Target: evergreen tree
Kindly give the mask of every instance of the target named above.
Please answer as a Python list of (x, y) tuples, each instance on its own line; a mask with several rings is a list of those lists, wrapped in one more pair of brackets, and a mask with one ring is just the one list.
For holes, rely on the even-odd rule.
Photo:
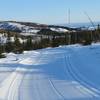
[(28, 50), (32, 50), (33, 48), (33, 46), (32, 37), (28, 37), (26, 42), (25, 45), (25, 49)]
[(16, 35), (14, 39), (14, 52), (17, 53), (22, 53), (23, 51), (23, 49), (22, 44), (21, 44), (19, 39), (17, 35)]
[(100, 33), (100, 25), (98, 23), (97, 31)]
[(0, 57), (2, 54), (2, 47), (0, 43)]
[(14, 47), (14, 45), (11, 41), (11, 38), (9, 34), (7, 38), (7, 44), (6, 42), (5, 49), (7, 53), (8, 51), (8, 53), (12, 51), (13, 51)]
[(3, 47), (0, 43), (0, 58), (4, 58), (6, 56), (2, 54), (3, 52), (3, 48), (2, 50)]

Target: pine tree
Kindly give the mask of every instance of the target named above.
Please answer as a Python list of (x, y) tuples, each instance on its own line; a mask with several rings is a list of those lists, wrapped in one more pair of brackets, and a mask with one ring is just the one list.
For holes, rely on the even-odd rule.
[(14, 39), (14, 52), (17, 53), (22, 53), (23, 51), (23, 49), (22, 44), (21, 44), (19, 39), (18, 36), (15, 36)]
[(100, 33), (100, 25), (98, 23), (97, 31)]
[(4, 58), (5, 56), (5, 55), (1, 53), (3, 53), (3, 49), (2, 48), (4, 47), (0, 44), (0, 58)]
[(11, 41), (11, 38), (9, 34), (7, 38), (7, 44), (6, 42), (5, 49), (7, 53), (8, 51), (8, 53), (12, 51), (13, 51), (14, 47), (14, 45)]
[(0, 44), (0, 58), (2, 54), (2, 46)]
[(28, 50), (32, 50), (33, 48), (33, 46), (32, 37), (28, 37), (26, 42), (25, 45), (25, 49)]

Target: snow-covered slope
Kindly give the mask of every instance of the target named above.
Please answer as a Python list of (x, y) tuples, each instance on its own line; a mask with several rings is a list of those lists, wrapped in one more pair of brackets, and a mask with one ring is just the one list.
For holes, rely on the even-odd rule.
[(62, 28), (50, 28), (50, 30), (55, 31), (60, 33), (64, 32), (68, 32), (69, 30)]
[(48, 29), (52, 31), (58, 32), (59, 33), (63, 33), (68, 32), (70, 28), (66, 27), (51, 25), (47, 25), (35, 23), (27, 22), (23, 22), (9, 21), (2, 21), (4, 22), (0, 22), (0, 29), (6, 30), (9, 31), (7, 30), (12, 31), (13, 31), (21, 33), (23, 36), (24, 34), (27, 35), (29, 34), (30, 35), (34, 34), (32, 35), (36, 34), (35, 35), (40, 31), (43, 29), (43, 30), (47, 30)]
[(23, 25), (16, 23), (7, 22), (3, 22), (1, 23), (0, 24), (0, 29), (4, 29), (13, 30), (20, 30), (26, 26), (24, 25)]
[(15, 54), (11, 53), (7, 54), (7, 58), (0, 59), (0, 100), (100, 100), (100, 82), (99, 78), (100, 74), (100, 44), (92, 44), (94, 45), (84, 47), (79, 45), (62, 46), (55, 48), (49, 48), (40, 50), (32, 51), (26, 51), (25, 50), (23, 54)]
[(26, 25), (21, 23), (22, 22), (0, 22), (0, 29), (8, 30), (13, 31), (17, 31), (25, 33), (25, 32), (28, 33), (38, 33), (36, 32), (41, 31), (35, 27), (29, 26)]

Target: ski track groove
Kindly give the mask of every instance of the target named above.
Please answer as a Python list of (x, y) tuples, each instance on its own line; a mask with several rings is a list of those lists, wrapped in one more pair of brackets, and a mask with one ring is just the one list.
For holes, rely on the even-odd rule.
[[(47, 80), (48, 80), (52, 89), (58, 96), (59, 98), (59, 96), (63, 99), (61, 100), (66, 100), (64, 96), (59, 92), (61, 91), (58, 91), (51, 79), (48, 78)], [(38, 59), (41, 60), (42, 56), (43, 53), (41, 51), (41, 57)], [(45, 56), (47, 55), (46, 53)], [(43, 56), (44, 56), (44, 55), (43, 54)]]
[(53, 90), (58, 96), (59, 98), (59, 95), (62, 99), (63, 100), (67, 100), (65, 98), (55, 86), (52, 80), (48, 78), (48, 80)]
[[(34, 78), (34, 76), (33, 74), (32, 80), (36, 80)], [(34, 89), (34, 85), (32, 85), (32, 89), (33, 91)], [(35, 93), (32, 91), (33, 95)], [(39, 89), (36, 90), (37, 92), (38, 90)], [(39, 100), (41, 99), (39, 98), (38, 96)]]
[[(21, 100), (20, 97), (21, 99), (20, 94), (20, 88), (22, 84), (26, 73), (24, 71), (24, 74), (20, 84), (18, 88), (18, 100)], [(23, 74), (23, 73), (22, 72), (22, 74)], [(13, 98), (13, 100), (14, 100), (14, 99)]]
[[(73, 69), (71, 63), (69, 63), (70, 65), (70, 67), (72, 71), (73, 74), (74, 72), (73, 77), (75, 77), (78, 82), (83, 86), (84, 86), (89, 90), (92, 92), (94, 92), (90, 94), (92, 95), (91, 96), (95, 99), (96, 99), (96, 96), (92, 94), (94, 93), (96, 93), (95, 94), (100, 96), (100, 94), (92, 89), (88, 83), (87, 84), (86, 80), (83, 80), (82, 77), (79, 76)], [(88, 92), (89, 94), (91, 93), (87, 91), (85, 92)], [(80, 81), (81, 79), (81, 83)], [(92, 98), (91, 97), (91, 99), (92, 99)]]
[[(14, 87), (14, 83), (16, 81), (16, 78), (17, 78), (18, 74), (21, 74), (21, 73), (18, 73), (18, 71), (14, 71), (14, 73), (16, 73), (15, 77), (13, 79), (11, 83), (8, 90), (8, 93), (7, 93), (7, 100), (11, 100), (10, 98), (12, 98), (12, 100), (14, 100), (14, 98), (16, 94), (16, 91), (18, 89), (19, 92), (20, 85), (22, 84), (24, 78), (24, 74), (22, 79), (21, 82), (18, 84), (18, 87), (16, 87), (16, 89), (13, 91), (12, 88)], [(20, 96), (18, 92), (18, 100), (20, 100)], [(8, 94), (12, 92), (12, 93), (15, 92), (12, 96), (11, 94)], [(17, 67), (18, 69), (19, 67)], [(13, 72), (11, 73), (12, 74)], [(23, 74), (23, 73), (22, 73)]]
[[(77, 81), (75, 82), (79, 82), (80, 85), (85, 86), (80, 82), (79, 78), (75, 75), (75, 72), (73, 72), (71, 67), (69, 63), (67, 67), (69, 74), (70, 72), (71, 77)], [(94, 95), (85, 90), (83, 91), (85, 91), (91, 95), (93, 97), (94, 97)], [(88, 96), (85, 94), (80, 90), (79, 90), (83, 95)], [(88, 99), (91, 100), (92, 98)], [(89, 87), (88, 89), (90, 90)], [(67, 60), (68, 60), (68, 59), (67, 58)], [(82, 81), (82, 80), (81, 79), (81, 81)], [(82, 88), (82, 87), (81, 86), (81, 88)]]
[[(94, 87), (96, 86), (92, 85), (94, 84), (89, 81), (85, 83), (88, 83), (86, 84), (92, 87), (98, 91), (99, 92), (94, 91), (98, 94), (99, 94), (100, 97), (100, 89)], [(87, 80), (85, 76), (84, 78), (83, 74), (82, 76), (77, 70), (76, 73), (78, 72), (79, 75), (77, 76), (80, 76), (85, 82)], [(86, 51), (87, 54), (89, 51)], [(73, 69), (74, 70), (75, 70), (74, 66)], [(73, 51), (73, 50), (72, 49), (72, 51)], [(73, 66), (73, 65), (72, 64), (72, 66)]]
[[(94, 91), (95, 87), (94, 86), (89, 80), (89, 82), (85, 81), (88, 80), (84, 77), (78, 72), (78, 75), (76, 70), (75, 72), (75, 67), (73, 67), (73, 66), (70, 61), (71, 61), (70, 58), (70, 56), (68, 57), (69, 63), (71, 67), (70, 67), (74, 73), (79, 79), (80, 81), (82, 78), (82, 82), (83, 86), (85, 86), (93, 92), (99, 95), (100, 98), (100, 90), (96, 88), (96, 89), (96, 92), (95, 89)], [(92, 88), (88, 88), (90, 87), (94, 88), (94, 89), (90, 89)], [(72, 50), (71, 50), (72, 52), (74, 51)]]
[[(98, 95), (100, 96), (100, 92), (98, 89), (99, 93), (91, 88), (92, 87), (94, 87), (92, 85), (87, 82), (87, 81), (83, 79), (81, 74), (77, 74), (76, 70), (75, 72), (75, 67), (71, 64), (71, 60), (69, 59), (71, 59), (69, 53), (70, 55), (70, 50), (68, 55), (64, 55), (63, 59), (64, 57), (65, 67), (64, 65), (65, 69), (64, 67), (66, 74), (69, 74), (71, 77), (73, 79), (77, 82), (81, 83), (79, 84), (81, 85), (88, 89), (89, 90), (83, 90), (87, 92), (85, 93), (87, 93), (92, 96), (92, 98), (90, 97), (89, 96), (89, 100), (93, 100), (93, 98), (95, 99), (99, 99), (94, 95), (92, 94), (94, 93)], [(13, 77), (13, 78), (8, 89), (7, 94), (7, 100), (14, 100), (16, 94), (17, 88), (18, 90), (18, 100), (22, 100), (21, 99), (20, 95), (21, 97), (20, 88), (24, 80), (24, 78), (27, 73), (27, 71), (25, 72), (19, 73), (17, 73), (21, 71), (19, 70), (15, 70), (14, 73), (15, 73), (15, 77)], [(49, 82), (50, 86), (54, 92), (57, 96), (62, 98), (62, 100), (67, 100), (62, 93), (58, 90), (53, 82), (53, 80), (48, 77), (46, 80)], [(18, 89), (17, 87), (13, 90), (12, 88), (14, 87), (14, 83), (16, 82), (18, 74), (23, 74), (22, 78), (20, 83), (18, 83)], [(41, 55), (39, 59), (37, 60), (41, 60), (45, 56), (47, 55), (43, 55), (41, 51), (40, 54), (41, 52), (40, 56)], [(82, 92), (82, 91), (78, 89), (76, 89), (84, 95), (87, 96), (87, 95)], [(37, 77), (37, 79), (38, 79), (42, 77)], [(33, 80), (35, 80), (34, 77), (33, 78), (32, 76)], [(13, 93), (14, 92), (13, 96), (11, 93)], [(21, 67), (18, 67), (15, 69), (19, 68)], [(90, 90), (91, 92), (87, 91)], [(34, 93), (33, 90), (32, 93)], [(12, 72), (11, 75), (13, 72), (12, 70)], [(32, 87), (33, 89), (33, 84)], [(82, 88), (81, 86), (80, 88)], [(38, 91), (40, 90), (36, 90)], [(40, 92), (36, 92), (38, 93)], [(93, 93), (91, 93), (92, 91)], [(34, 73), (33, 74), (34, 76)]]
[[(68, 70), (68, 71), (73, 78), (74, 79), (78, 82), (83, 86), (84, 86), (89, 90), (94, 93), (99, 94), (97, 92), (90, 88), (89, 89), (90, 86), (86, 81), (82, 80), (82, 78), (73, 70), (72, 65), (70, 62), (70, 56), (68, 54), (67, 58), (64, 54), (65, 58), (65, 61), (69, 63), (67, 64), (66, 62), (66, 67), (67, 67), (66, 70)], [(93, 98), (89, 98), (93, 100), (94, 97), (96, 100), (96, 96), (89, 92), (85, 90), (85, 91), (89, 93)], [(70, 52), (69, 51), (69, 53), (70, 53)], [(68, 65), (69, 66), (67, 66), (67, 65)], [(81, 80), (81, 81), (80, 82), (80, 80)], [(81, 91), (81, 93), (82, 93), (82, 92)]]
[[(10, 98), (9, 95), (11, 94), (9, 94), (11, 90), (11, 88), (13, 84), (16, 79), (17, 75), (17, 72), (11, 83), (8, 90), (7, 96), (7, 100), (11, 100), (8, 98)], [(12, 73), (13, 73), (13, 72), (12, 71)]]
[(57, 89), (51, 80), (49, 78), (49, 81), (53, 90), (54, 90), (57, 95), (61, 96), (63, 100), (66, 100), (64, 96), (60, 93), (61, 92), (57, 90)]
[[(66, 63), (67, 59), (65, 55), (63, 56), (65, 56), (65, 60), (66, 66), (65, 65), (66, 68), (64, 69), (69, 70), (65, 72), (70, 74), (69, 75), (73, 78), (71, 79), (77, 80), (75, 81), (80, 83), (77, 79), (73, 74), (74, 73), (70, 71), (72, 70), (68, 67), (71, 67)], [(88, 96), (81, 91), (81, 90), (77, 89), (77, 90), (85, 96)], [(87, 92), (88, 91), (84, 90), (85, 91)], [(81, 85), (83, 86), (82, 83)], [(89, 94), (91, 95), (90, 92)], [(81, 88), (82, 88), (82, 87), (81, 86)], [(93, 95), (92, 96), (93, 98)], [(90, 100), (90, 99), (89, 98), (89, 100)]]

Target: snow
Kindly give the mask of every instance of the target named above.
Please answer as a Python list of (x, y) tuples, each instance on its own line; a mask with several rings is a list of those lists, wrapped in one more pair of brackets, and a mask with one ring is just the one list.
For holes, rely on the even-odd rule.
[(17, 28), (21, 30), (21, 29), (25, 27), (25, 25), (22, 25), (18, 23), (12, 22), (4, 22), (0, 23), (0, 29), (16, 29)]
[[(2, 23), (0, 23), (0, 29), (9, 29), (9, 30), (16, 30), (17, 29), (17, 30), (20, 30), (22, 33), (21, 33), (23, 35), (25, 34), (25, 35), (32, 35), (33, 34), (33, 35), (40, 31), (39, 29), (35, 28), (36, 27), (26, 26), (26, 25), (22, 25), (23, 24), (17, 23), (17, 22), (2, 22)], [(33, 33), (35, 33), (33, 34)]]
[(25, 26), (26, 25), (22, 25), (18, 23), (16, 23), (12, 22), (14, 23), (8, 22), (8, 25), (15, 26), (21, 28)]
[(34, 29), (30, 28), (32, 29), (29, 28), (29, 29), (23, 31), (23, 33), (36, 33), (40, 31), (41, 30)]
[(24, 32), (20, 33), (21, 35), (26, 36), (35, 36), (37, 34), (33, 33), (27, 32)]
[(6, 54), (7, 56), (6, 58), (0, 59), (0, 100), (100, 100), (100, 79), (99, 81), (100, 73), (100, 44), (98, 43), (94, 43), (90, 46), (84, 46), (84, 47), (78, 44), (74, 45), (64, 46), (60, 46), (56, 48), (48, 48), (39, 50), (29, 51), (24, 51), (23, 54), (16, 54), (12, 53)]
[(50, 30), (54, 31), (62, 33), (60, 32), (68, 32), (69, 30), (62, 28), (50, 28)]
[(0, 43), (2, 44), (6, 43), (7, 39), (8, 38), (4, 36), (4, 33), (1, 34), (0, 32)]

